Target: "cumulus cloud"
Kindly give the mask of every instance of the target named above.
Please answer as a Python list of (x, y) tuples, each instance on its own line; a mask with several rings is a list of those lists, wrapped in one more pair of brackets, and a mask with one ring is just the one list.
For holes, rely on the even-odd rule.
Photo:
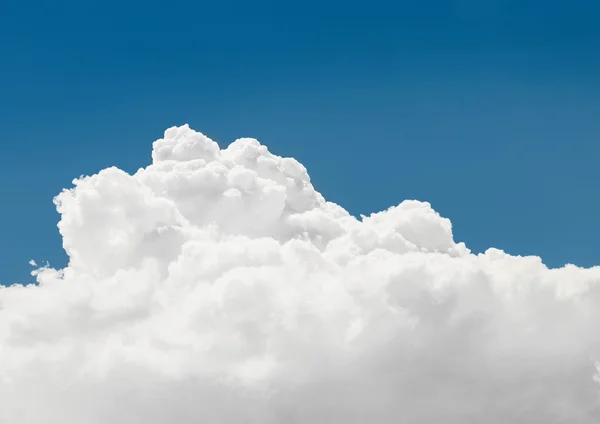
[(358, 220), (339, 206), (325, 200), (312, 186), (306, 168), (294, 159), (278, 157), (254, 139), (239, 139), (223, 150), (210, 139), (186, 126), (169, 128), (153, 145), (152, 164), (132, 175), (113, 167), (76, 181), (54, 199), (61, 216), (59, 228), (70, 261), (66, 269), (36, 268), (37, 285), (0, 288), (0, 424), (200, 423), (600, 423), (600, 267), (548, 269), (538, 257), (516, 257), (495, 249), (476, 255), (453, 239), (451, 221), (438, 215), (426, 202), (408, 201)]

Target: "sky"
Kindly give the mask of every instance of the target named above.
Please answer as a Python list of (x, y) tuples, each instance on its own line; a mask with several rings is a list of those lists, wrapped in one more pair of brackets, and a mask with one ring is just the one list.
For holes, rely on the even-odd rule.
[(600, 233), (597, 158), (600, 153), (600, 55), (600, 30), (597, 25), (600, 8), (595, 2), (438, 0), (387, 2), (246, 2), (4, 2), (0, 11), (0, 122), (4, 140), (0, 154), (2, 249), (0, 257), (0, 283), (31, 281), (29, 259), (59, 267), (66, 265), (53, 198), (79, 175), (91, 175), (112, 164), (132, 173), (150, 163), (149, 147), (168, 127), (186, 123), (225, 146), (240, 137), (255, 137), (277, 154), (296, 158), (307, 167), (315, 188), (355, 215), (376, 212), (407, 199), (425, 200), (453, 223), (455, 237), (477, 253), (493, 246), (520, 255), (536, 254), (552, 267), (570, 263), (587, 266), (597, 263), (600, 252), (596, 238)]
[(598, 148), (600, 6), (579, 2), (497, 1), (327, 3), (101, 4), (3, 4), (0, 14), (2, 152), (0, 156), (2, 249), (0, 259), (0, 423), (22, 424), (179, 423), (331, 424), (396, 423), (600, 423), (600, 266), (598, 260)]

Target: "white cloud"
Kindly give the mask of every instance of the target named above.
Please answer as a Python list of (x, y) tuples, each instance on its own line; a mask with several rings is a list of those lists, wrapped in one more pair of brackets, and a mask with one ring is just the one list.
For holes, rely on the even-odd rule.
[(209, 139), (185, 126), (166, 130), (164, 138), (154, 143), (153, 164), (131, 176), (115, 167), (75, 181), (75, 188), (62, 192), (55, 200), (62, 217), (59, 227), (70, 262), (65, 270), (37, 269), (38, 286), (0, 288), (0, 424), (200, 423), (596, 423), (600, 421), (600, 386), (597, 380), (600, 348), (600, 267), (548, 269), (537, 257), (514, 257), (493, 248), (477, 256), (453, 239), (450, 221), (439, 216), (428, 204), (411, 200), (359, 221), (314, 191), (305, 168), (293, 159), (275, 156), (253, 139), (239, 139), (223, 151)]

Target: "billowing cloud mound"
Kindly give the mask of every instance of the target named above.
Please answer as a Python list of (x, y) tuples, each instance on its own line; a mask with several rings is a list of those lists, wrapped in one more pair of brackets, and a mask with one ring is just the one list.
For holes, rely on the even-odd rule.
[(538, 257), (515, 257), (494, 249), (475, 256), (461, 243), (454, 243), (450, 221), (439, 216), (427, 203), (410, 201), (358, 220), (314, 191), (305, 168), (294, 159), (277, 157), (253, 139), (239, 139), (224, 150), (208, 138), (186, 126), (170, 128), (153, 146), (152, 164), (132, 176), (114, 167), (75, 181), (75, 187), (58, 195), (55, 202), (62, 217), (59, 227), (70, 262), (65, 270), (37, 269), (38, 285), (0, 288), (0, 424), (211, 423), (585, 423), (600, 423), (600, 388), (597, 363), (600, 359), (600, 267), (548, 269)]

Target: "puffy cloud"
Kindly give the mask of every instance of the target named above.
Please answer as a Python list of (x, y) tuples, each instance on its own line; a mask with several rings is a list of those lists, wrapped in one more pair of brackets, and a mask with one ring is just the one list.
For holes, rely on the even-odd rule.
[(358, 220), (314, 190), (305, 168), (294, 159), (277, 157), (254, 139), (239, 139), (223, 150), (207, 137), (184, 126), (171, 128), (153, 145), (152, 164), (132, 176), (114, 167), (76, 181), (54, 199), (62, 217), (58, 227), (71, 262), (65, 269), (39, 268), (35, 271), (38, 284), (0, 288), (0, 423), (213, 423), (596, 423), (600, 421), (600, 267), (548, 269), (538, 257), (514, 257), (495, 249), (476, 255), (454, 240), (450, 220), (440, 217), (427, 202), (410, 201)]

